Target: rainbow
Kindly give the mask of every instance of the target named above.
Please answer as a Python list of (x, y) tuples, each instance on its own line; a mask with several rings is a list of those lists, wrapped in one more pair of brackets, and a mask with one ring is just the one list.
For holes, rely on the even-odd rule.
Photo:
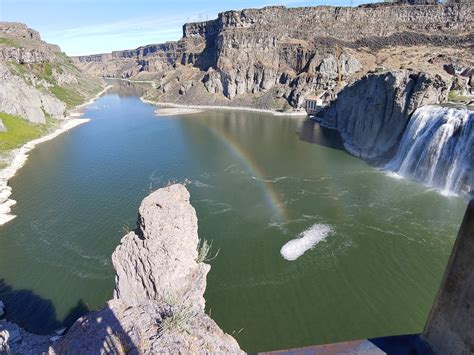
[(282, 221), (286, 221), (287, 215), (286, 217), (285, 203), (282, 199), (280, 193), (275, 188), (275, 181), (267, 178), (265, 173), (256, 160), (242, 148), (238, 142), (230, 135), (222, 131), (210, 126), (205, 126), (241, 161), (241, 162), (250, 173), (254, 175), (255, 180), (259, 182), (265, 192), (266, 200), (267, 204), (274, 212), (277, 217)]

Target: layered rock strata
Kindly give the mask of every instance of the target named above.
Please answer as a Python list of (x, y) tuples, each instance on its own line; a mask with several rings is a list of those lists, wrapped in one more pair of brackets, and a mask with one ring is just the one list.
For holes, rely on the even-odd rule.
[(64, 337), (51, 338), (32, 335), (5, 321), (0, 321), (0, 338), (7, 339), (3, 346), (8, 346), (11, 352), (32, 353), (47, 352), (51, 354), (83, 352), (88, 353), (145, 354), (168, 353), (242, 353), (235, 339), (224, 333), (212, 319), (205, 314), (203, 296), (206, 286), (206, 276), (210, 269), (198, 251), (199, 242), (196, 213), (189, 201), (189, 193), (183, 185), (178, 184), (157, 190), (143, 200), (139, 209), (138, 228), (124, 236), (111, 257), (116, 273), (116, 284), (113, 299), (107, 302), (105, 306), (78, 319)]
[[(139, 79), (151, 79), (157, 82), (156, 89), (148, 97), (161, 101), (188, 103), (223, 104), (233, 105), (237, 102), (263, 108), (283, 109), (287, 103), (296, 108), (301, 108), (307, 95), (328, 91), (334, 96), (345, 84), (352, 82), (379, 66), (391, 66), (385, 69), (396, 69), (414, 62), (427, 64), (431, 57), (425, 55), (439, 50), (449, 52), (448, 48), (452, 49), (454, 55), (469, 58), (466, 48), (472, 45), (473, 4), (468, 2), (460, 4), (409, 5), (405, 4), (371, 4), (354, 8), (325, 6), (298, 8), (287, 8), (280, 6), (224, 12), (219, 14), (217, 19), (204, 22), (184, 24), (182, 40), (159, 45), (150, 45), (131, 50), (75, 58), (78, 65), (98, 75)], [(382, 49), (393, 47), (408, 47), (417, 49), (399, 56), (400, 60), (389, 62)], [(436, 49), (423, 52), (427, 46)], [(343, 82), (339, 86), (339, 73)]]
[(0, 22), (0, 111), (12, 115), (17, 115), (31, 122), (38, 123), (46, 123), (48, 119), (64, 119), (67, 114), (67, 109), (84, 102), (88, 98), (100, 91), (101, 81), (80, 71), (60, 49), (59, 47), (42, 41), (39, 33), (20, 23)]

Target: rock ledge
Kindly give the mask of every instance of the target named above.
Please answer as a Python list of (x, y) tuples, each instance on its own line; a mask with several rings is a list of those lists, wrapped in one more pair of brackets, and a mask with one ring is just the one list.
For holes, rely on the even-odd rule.
[[(209, 265), (198, 261), (198, 239), (196, 213), (189, 201), (189, 193), (183, 185), (177, 184), (155, 191), (143, 200), (139, 209), (138, 228), (124, 236), (111, 257), (116, 271), (116, 285), (113, 299), (107, 302), (105, 306), (78, 319), (64, 337), (51, 338), (30, 334), (7, 321), (0, 321), (0, 335), (6, 335), (2, 346), (13, 353), (37, 353), (46, 352), (50, 354), (75, 352), (88, 353), (144, 354), (167, 353), (243, 353), (235, 339), (222, 331), (219, 327), (204, 311), (205, 301), (203, 296), (206, 285), (206, 276), (210, 269)], [(21, 334), (12, 343), (6, 331)]]

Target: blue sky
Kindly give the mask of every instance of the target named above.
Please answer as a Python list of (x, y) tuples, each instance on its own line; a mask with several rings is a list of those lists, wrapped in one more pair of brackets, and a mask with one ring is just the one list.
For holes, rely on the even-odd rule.
[[(351, 0), (322, 0), (312, 1), (290, 0), (239, 0), (216, 1), (168, 0), (44, 0), (0, 0), (0, 21), (13, 21), (26, 23), (30, 27), (39, 31), (43, 39), (51, 43), (57, 44), (69, 55), (91, 54), (109, 52), (114, 50), (135, 48), (142, 45), (180, 39), (182, 32), (182, 26), (185, 22), (203, 20), (216, 18), (218, 13), (226, 10), (275, 5), (284, 5), (288, 7), (326, 5), (350, 6)], [(373, 2), (373, 0), (352, 0), (354, 6), (362, 3)]]

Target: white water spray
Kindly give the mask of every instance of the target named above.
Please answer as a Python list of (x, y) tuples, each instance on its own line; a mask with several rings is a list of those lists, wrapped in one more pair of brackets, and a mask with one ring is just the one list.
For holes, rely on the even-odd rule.
[(439, 189), (445, 193), (472, 193), (474, 186), (474, 112), (468, 110), (433, 106), (427, 106), (416, 110), (407, 127), (402, 139), (396, 156), (386, 165), (386, 169), (399, 175), (415, 179), (425, 184)]
[(321, 224), (314, 224), (312, 227), (302, 232), (298, 238), (289, 241), (281, 248), (280, 253), (286, 260), (293, 261), (300, 257), (302, 255), (308, 250), (312, 248), (317, 244), (325, 239), (332, 231), (331, 227), (327, 225)]

